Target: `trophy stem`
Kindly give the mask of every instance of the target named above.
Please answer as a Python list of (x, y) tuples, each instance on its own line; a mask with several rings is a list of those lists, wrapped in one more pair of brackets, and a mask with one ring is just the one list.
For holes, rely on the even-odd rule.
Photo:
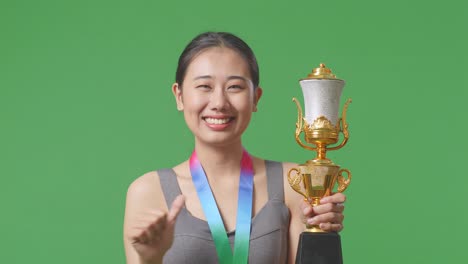
[(328, 159), (326, 157), (326, 145), (322, 143), (318, 143), (317, 146), (317, 151), (316, 149), (317, 155), (317, 160), (324, 160)]
[(313, 163), (317, 164), (333, 164), (333, 162), (329, 159), (326, 156), (327, 148), (327, 144), (325, 143), (319, 142), (315, 142), (316, 146), (317, 146), (315, 150), (316, 150), (317, 156), (316, 158), (312, 160)]

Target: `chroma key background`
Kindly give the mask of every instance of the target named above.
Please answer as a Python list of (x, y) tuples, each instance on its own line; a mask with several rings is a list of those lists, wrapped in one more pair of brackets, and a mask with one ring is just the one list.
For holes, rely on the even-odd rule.
[(0, 263), (124, 263), (122, 228), (126, 189), (135, 178), (148, 171), (171, 166), (188, 158), (193, 146), (193, 139), (175, 105), (171, 91), (178, 57), (184, 47), (196, 34), (209, 30), (233, 32), (248, 41), (258, 57), (264, 94), (244, 139), (245, 147), (254, 155), (275, 160), (302, 162), (315, 156), (297, 145), (293, 137), (297, 113), (291, 97), (303, 98), (298, 81), (323, 62), (339, 77), (346, 81), (342, 102), (351, 97), (353, 101), (348, 110), (350, 141), (344, 148), (328, 155), (338, 164), (353, 171), (353, 180), (347, 191), (345, 230), (341, 233), (344, 259), (346, 264), (425, 263), (465, 263), (468, 217), (466, 201), (468, 148), (467, 135), (468, 9), (467, 2), (454, 0), (440, 1), (304, 1), (219, 1), (97, 0), (63, 1), (1, 0), (0, 8)]

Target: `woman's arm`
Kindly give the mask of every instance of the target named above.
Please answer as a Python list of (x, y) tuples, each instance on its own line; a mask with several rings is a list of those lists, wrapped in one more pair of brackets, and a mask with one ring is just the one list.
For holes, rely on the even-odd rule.
[(124, 243), (127, 261), (128, 264), (157, 264), (162, 263), (162, 259), (165, 253), (172, 244), (175, 221), (177, 216), (184, 204), (183, 196), (177, 197), (172, 205), (171, 210), (168, 210), (164, 196), (163, 196), (158, 176), (156, 172), (152, 172), (144, 175), (133, 182), (128, 189), (125, 213), (124, 226)]
[(299, 239), (300, 234), (305, 230), (304, 218), (300, 208), (300, 204), (303, 199), (303, 197), (294, 191), (290, 186), (287, 179), (287, 174), (290, 169), (297, 166), (297, 164), (291, 163), (283, 163), (284, 187), (285, 199), (285, 203), (289, 209), (291, 215), (289, 228), (288, 239), (288, 263), (295, 263), (295, 261)]

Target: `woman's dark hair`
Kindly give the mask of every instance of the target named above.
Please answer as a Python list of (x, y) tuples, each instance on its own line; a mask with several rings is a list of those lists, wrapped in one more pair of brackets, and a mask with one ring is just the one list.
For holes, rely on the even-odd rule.
[(240, 38), (230, 33), (224, 32), (205, 32), (195, 37), (185, 48), (179, 58), (176, 74), (176, 81), (181, 89), (187, 68), (196, 55), (206, 49), (214, 47), (227, 47), (239, 53), (247, 62), (254, 87), (257, 88), (259, 84), (259, 69), (255, 55), (249, 46)]

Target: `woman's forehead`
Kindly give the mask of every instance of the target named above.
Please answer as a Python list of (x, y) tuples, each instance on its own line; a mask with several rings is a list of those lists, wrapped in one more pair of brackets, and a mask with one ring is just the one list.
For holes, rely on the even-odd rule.
[(187, 70), (185, 77), (191, 79), (198, 78), (202, 76), (208, 77), (225, 76), (226, 78), (236, 76), (247, 79), (251, 79), (248, 65), (244, 58), (237, 52), (229, 48), (223, 47), (214, 47), (205, 50), (196, 55), (190, 63)]

